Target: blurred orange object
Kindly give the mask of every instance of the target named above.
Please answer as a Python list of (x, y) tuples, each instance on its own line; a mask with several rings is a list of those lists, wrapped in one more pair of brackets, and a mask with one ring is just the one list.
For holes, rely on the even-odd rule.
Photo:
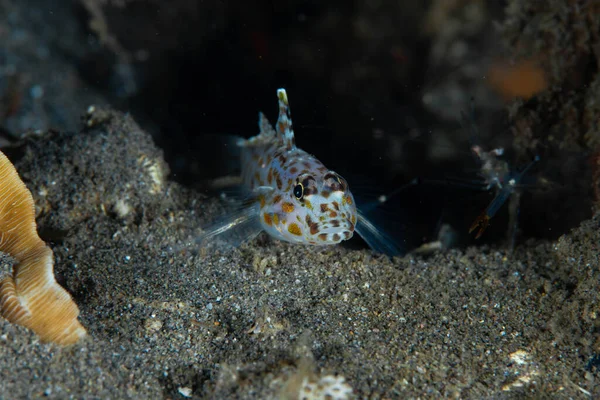
[(504, 60), (499, 60), (493, 63), (488, 70), (489, 84), (493, 90), (500, 94), (506, 101), (511, 100), (516, 97), (520, 97), (524, 99), (528, 99), (541, 92), (547, 88), (547, 81), (543, 70), (537, 61), (530, 59), (515, 62), (511, 62)]

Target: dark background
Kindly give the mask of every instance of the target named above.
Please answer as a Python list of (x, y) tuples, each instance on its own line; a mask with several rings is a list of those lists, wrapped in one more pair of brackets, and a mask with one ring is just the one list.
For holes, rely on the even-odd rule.
[[(403, 190), (373, 216), (395, 235), (402, 235), (411, 246), (435, 239), (442, 224), (450, 224), (460, 245), (474, 242), (468, 227), (493, 198), (494, 193), (474, 190), (448, 183), (456, 177), (469, 184), (475, 183), (479, 166), (470, 151), (469, 133), (459, 126), (460, 110), (468, 111), (471, 97), (475, 98), (476, 118), (484, 147), (504, 146), (510, 167), (516, 171), (538, 155), (542, 158), (527, 177), (520, 214), (520, 241), (531, 237), (556, 238), (591, 214), (590, 147), (578, 139), (565, 144), (546, 140), (542, 116), (532, 115), (539, 98), (525, 88), (517, 100), (513, 92), (529, 79), (525, 71), (497, 80), (492, 71), (520, 64), (524, 53), (512, 36), (524, 27), (512, 24), (509, 17), (523, 24), (527, 15), (505, 15), (506, 2), (454, 1), (397, 2), (393, 1), (172, 1), (65, 1), (50, 7), (44, 2), (31, 0), (24, 3), (3, 3), (8, 19), (2, 31), (4, 70), (1, 83), (4, 115), (1, 125), (8, 139), (36, 129), (78, 129), (77, 118), (91, 103), (106, 103), (132, 114), (145, 129), (152, 133), (171, 167), (171, 178), (203, 192), (207, 180), (234, 172), (230, 148), (225, 146), (230, 135), (251, 136), (257, 134), (257, 113), (262, 110), (274, 122), (277, 116), (276, 88), (283, 87), (288, 91), (298, 146), (313, 154), (331, 168), (346, 177), (358, 198), (372, 199), (377, 195), (389, 193), (418, 177), (422, 183)], [(508, 211), (505, 205), (479, 242), (505, 244)], [(36, 110), (35, 85), (45, 88), (42, 108)], [(586, 72), (598, 70), (595, 63), (579, 66), (585, 81)], [(530, 115), (538, 124), (520, 128)], [(16, 65), (16, 73), (5, 68)]]

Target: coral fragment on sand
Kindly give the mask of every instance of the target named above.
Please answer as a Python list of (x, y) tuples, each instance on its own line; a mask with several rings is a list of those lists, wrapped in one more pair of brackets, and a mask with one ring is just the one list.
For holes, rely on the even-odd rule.
[(328, 375), (320, 378), (318, 381), (314, 382), (305, 377), (302, 382), (298, 398), (300, 400), (314, 400), (318, 399), (345, 400), (353, 397), (353, 390), (345, 381), (345, 377)]
[(66, 345), (75, 343), (86, 334), (86, 329), (78, 322), (79, 309), (67, 291), (56, 282), (53, 272), (53, 252), (39, 237), (36, 230), (33, 198), (12, 164), (4, 154), (0, 152), (0, 251), (8, 254), (16, 260), (12, 276), (5, 277), (0, 284), (0, 313), (4, 318), (13, 323), (27, 327), (39, 335), (43, 341)]

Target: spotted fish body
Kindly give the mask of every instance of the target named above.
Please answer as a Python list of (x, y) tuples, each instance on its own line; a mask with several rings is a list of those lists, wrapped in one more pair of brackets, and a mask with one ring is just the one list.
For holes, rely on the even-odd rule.
[(241, 149), (242, 184), (246, 192), (251, 193), (238, 211), (227, 216), (213, 226), (206, 228), (202, 239), (216, 236), (242, 226), (246, 228), (244, 238), (249, 239), (263, 230), (275, 238), (294, 243), (310, 245), (331, 245), (350, 239), (355, 231), (375, 250), (392, 255), (399, 253), (391, 240), (380, 232), (357, 208), (352, 194), (346, 181), (338, 174), (330, 170), (314, 156), (296, 147), (287, 94), (283, 88), (277, 91), (279, 102), (279, 118), (274, 128), (263, 114), (259, 114), (259, 134), (251, 138), (238, 140), (237, 144)]

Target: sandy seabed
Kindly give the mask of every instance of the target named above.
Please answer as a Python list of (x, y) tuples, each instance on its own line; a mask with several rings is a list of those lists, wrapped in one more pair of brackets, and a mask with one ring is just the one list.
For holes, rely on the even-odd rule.
[(595, 217), (555, 242), (529, 241), (510, 255), (505, 250), (484, 247), (441, 253), (425, 258), (409, 255), (392, 261), (367, 250), (350, 250), (338, 245), (319, 249), (280, 243), (263, 236), (235, 250), (203, 249), (198, 253), (176, 250), (197, 233), (197, 227), (219, 211), (219, 203), (164, 179), (165, 165), (159, 150), (131, 118), (102, 108), (93, 115), (91, 126), (78, 133), (54, 133), (26, 141), (16, 167), (35, 197), (40, 234), (51, 242), (56, 259), (56, 278), (72, 293), (81, 310), (80, 318), (90, 336), (68, 349), (40, 342), (34, 333), (0, 320), (0, 398), (31, 398), (297, 398), (300, 389), (332, 376), (356, 398), (521, 398), (526, 397), (583, 398), (597, 396), (598, 296), (600, 283), (598, 253), (600, 217)]

